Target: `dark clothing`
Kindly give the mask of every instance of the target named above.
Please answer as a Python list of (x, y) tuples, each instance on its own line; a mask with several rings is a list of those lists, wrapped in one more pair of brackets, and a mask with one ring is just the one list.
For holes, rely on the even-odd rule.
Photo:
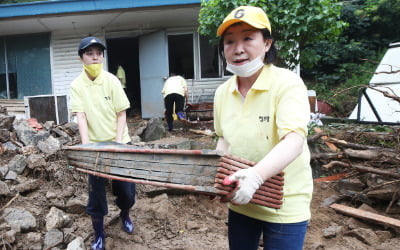
[(172, 124), (173, 120), (173, 116), (172, 118), (174, 103), (175, 105), (175, 113), (182, 112), (183, 112), (184, 106), (185, 97), (179, 94), (173, 93), (172, 94), (168, 94), (164, 99), (164, 103), (166, 111), (165, 115), (167, 123), (170, 124)]
[[(106, 187), (105, 187), (107, 179), (93, 175), (89, 175), (88, 181), (89, 193), (89, 199), (86, 211), (89, 215), (97, 217), (103, 216), (107, 215), (108, 211), (107, 201), (106, 196)], [(116, 197), (116, 205), (122, 210), (128, 210), (134, 205), (135, 201), (136, 186), (135, 183), (127, 182), (116, 180), (112, 180), (112, 189), (113, 193)]]
[(307, 228), (308, 221), (296, 223), (271, 223), (255, 219), (235, 212), (229, 209), (228, 222), (229, 249), (232, 250), (253, 249), (255, 250), (259, 249), (261, 234), (263, 234), (264, 250), (276, 250), (280, 249), (301, 250), (303, 246)]

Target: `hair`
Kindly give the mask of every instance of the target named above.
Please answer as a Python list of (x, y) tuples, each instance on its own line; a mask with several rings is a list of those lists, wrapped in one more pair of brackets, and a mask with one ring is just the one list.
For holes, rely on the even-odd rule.
[(101, 51), (102, 49), (103, 55), (104, 53), (104, 49), (101, 45), (97, 44), (92, 44), (94, 45), (91, 45), (85, 48), (78, 51), (79, 56), (81, 59), (86, 50), (89, 50), (87, 49), (94, 47), (98, 47)]
[[(278, 56), (277, 50), (275, 46), (275, 41), (271, 35), (270, 31), (267, 29), (262, 29), (260, 30), (265, 40), (270, 39), (272, 40), (272, 43), (269, 50), (265, 53), (264, 62), (266, 64), (272, 64), (276, 63)], [(218, 47), (220, 55), (223, 58), (225, 58), (224, 53), (224, 44), (223, 44), (225, 32), (220, 36)]]

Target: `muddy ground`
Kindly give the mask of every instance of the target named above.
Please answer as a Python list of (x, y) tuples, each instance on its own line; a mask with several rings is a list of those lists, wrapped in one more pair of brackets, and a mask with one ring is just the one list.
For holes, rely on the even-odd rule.
[[(134, 234), (129, 235), (122, 231), (118, 215), (119, 211), (113, 203), (114, 196), (108, 192), (109, 208), (109, 213), (106, 219), (107, 249), (188, 249), (228, 249), (227, 234), (227, 206), (216, 199), (210, 199), (210, 197), (176, 190), (137, 184), (137, 200), (130, 214), (135, 226)], [(325, 249), (399, 249), (400, 237), (396, 230), (340, 214), (336, 212), (327, 205), (341, 195), (336, 190), (337, 182), (316, 182), (312, 204), (312, 218), (310, 222), (305, 242), (304, 249), (316, 250)], [(64, 192), (72, 192), (74, 196), (83, 200), (87, 199), (86, 175), (69, 168), (63, 156), (59, 155), (52, 167), (41, 171), (31, 172), (23, 178), (35, 178), (41, 182), (40, 188), (34, 192), (22, 194), (10, 203), (6, 207), (23, 207), (33, 213), (39, 222), (38, 232), (45, 234), (46, 230), (44, 223), (45, 217), (51, 206), (63, 207)], [(90, 219), (82, 210), (78, 213), (70, 213), (71, 221), (68, 228), (64, 228), (65, 235), (64, 240), (67, 244), (77, 236), (85, 238), (85, 246), (89, 247), (93, 238)], [(215, 143), (214, 137), (196, 134), (177, 128), (177, 130), (166, 135), (166, 140), (173, 141), (181, 138), (202, 141), (211, 147)], [(18, 233), (16, 241), (12, 246), (3, 245), (1, 249), (40, 249), (37, 243), (30, 242), (24, 233)], [(0, 207), (4, 207), (10, 201), (10, 197), (0, 199)], [(340, 203), (355, 206), (354, 202), (344, 199)], [(376, 211), (385, 215), (380, 207), (373, 207)], [(330, 228), (336, 231), (333, 235), (325, 232)], [(57, 197), (49, 198), (49, 192), (56, 193)], [(134, 125), (131, 121), (129, 126), (132, 130)], [(7, 159), (2, 156), (2, 164)]]

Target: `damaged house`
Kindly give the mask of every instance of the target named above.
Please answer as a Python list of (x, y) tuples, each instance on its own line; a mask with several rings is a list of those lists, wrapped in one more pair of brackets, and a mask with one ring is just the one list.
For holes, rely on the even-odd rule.
[(112, 73), (116, 73), (118, 65), (122, 65), (127, 75), (127, 88), (133, 109), (141, 114), (142, 118), (162, 117), (164, 108), (161, 92), (164, 80), (172, 71), (181, 75), (188, 81), (189, 99), (190, 103), (199, 103), (212, 102), (215, 89), (225, 79), (223, 65), (218, 55), (216, 46), (210, 45), (208, 37), (201, 36), (197, 31), (201, 0), (153, 0), (149, 1), (133, 0), (54, 0), (0, 5), (0, 104), (7, 107), (10, 114), (26, 118), (36, 116), (40, 122), (51, 119), (60, 123), (69, 121), (71, 117), (68, 110), (69, 104), (69, 87), (72, 80), (81, 72), (82, 68), (77, 52), (77, 46), (82, 38), (91, 35), (102, 39), (107, 45), (104, 68)]

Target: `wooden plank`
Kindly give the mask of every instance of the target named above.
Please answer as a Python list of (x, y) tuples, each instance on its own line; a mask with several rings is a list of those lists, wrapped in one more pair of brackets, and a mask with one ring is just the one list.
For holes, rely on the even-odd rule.
[(150, 171), (138, 169), (130, 169), (98, 164), (99, 165), (95, 165), (82, 162), (70, 161), (70, 164), (75, 167), (78, 167), (110, 174), (129, 177), (132, 178), (148, 180), (164, 182), (169, 183), (184, 184), (191, 185), (213, 185), (215, 181), (215, 176), (203, 176), (186, 174), (176, 173), (170, 173), (162, 171)]
[(220, 156), (215, 156), (211, 155), (208, 157), (204, 155), (190, 155), (166, 154), (146, 153), (142, 154), (141, 152), (137, 153), (133, 152), (123, 152), (119, 153), (111, 152), (98, 152), (101, 154), (97, 155), (97, 152), (85, 151), (71, 151), (66, 153), (72, 155), (77, 155), (85, 157), (98, 157), (112, 159), (118, 159), (130, 161), (161, 162), (175, 164), (186, 165), (215, 165), (218, 163)]
[(148, 185), (152, 185), (157, 186), (168, 188), (180, 189), (205, 193), (216, 195), (226, 195), (227, 193), (226, 191), (217, 189), (213, 186), (201, 186), (185, 185), (170, 183), (161, 182), (137, 179), (128, 178), (123, 176), (119, 176), (102, 173), (85, 169), (79, 168), (74, 168), (77, 170), (86, 173), (102, 177), (104, 178), (120, 180), (130, 182)]
[(186, 164), (183, 160), (179, 163), (172, 162), (172, 163), (160, 161), (150, 161), (138, 160), (133, 158), (134, 160), (126, 159), (128, 160), (120, 159), (116, 156), (119, 159), (104, 158), (100, 156), (98, 157), (90, 157), (86, 156), (82, 157), (80, 155), (72, 154), (68, 154), (68, 158), (77, 162), (83, 162), (94, 165), (98, 164), (125, 168), (130, 169), (140, 169), (148, 171), (159, 171), (181, 173), (185, 173), (202, 175), (215, 176), (217, 169), (217, 161), (215, 165), (205, 165), (200, 162), (197, 165), (193, 163), (191, 164)]
[(384, 216), (374, 213), (363, 210), (350, 207), (340, 204), (335, 203), (330, 206), (330, 207), (340, 212), (354, 217), (372, 221), (385, 226), (392, 227), (399, 229), (400, 227), (400, 220)]

